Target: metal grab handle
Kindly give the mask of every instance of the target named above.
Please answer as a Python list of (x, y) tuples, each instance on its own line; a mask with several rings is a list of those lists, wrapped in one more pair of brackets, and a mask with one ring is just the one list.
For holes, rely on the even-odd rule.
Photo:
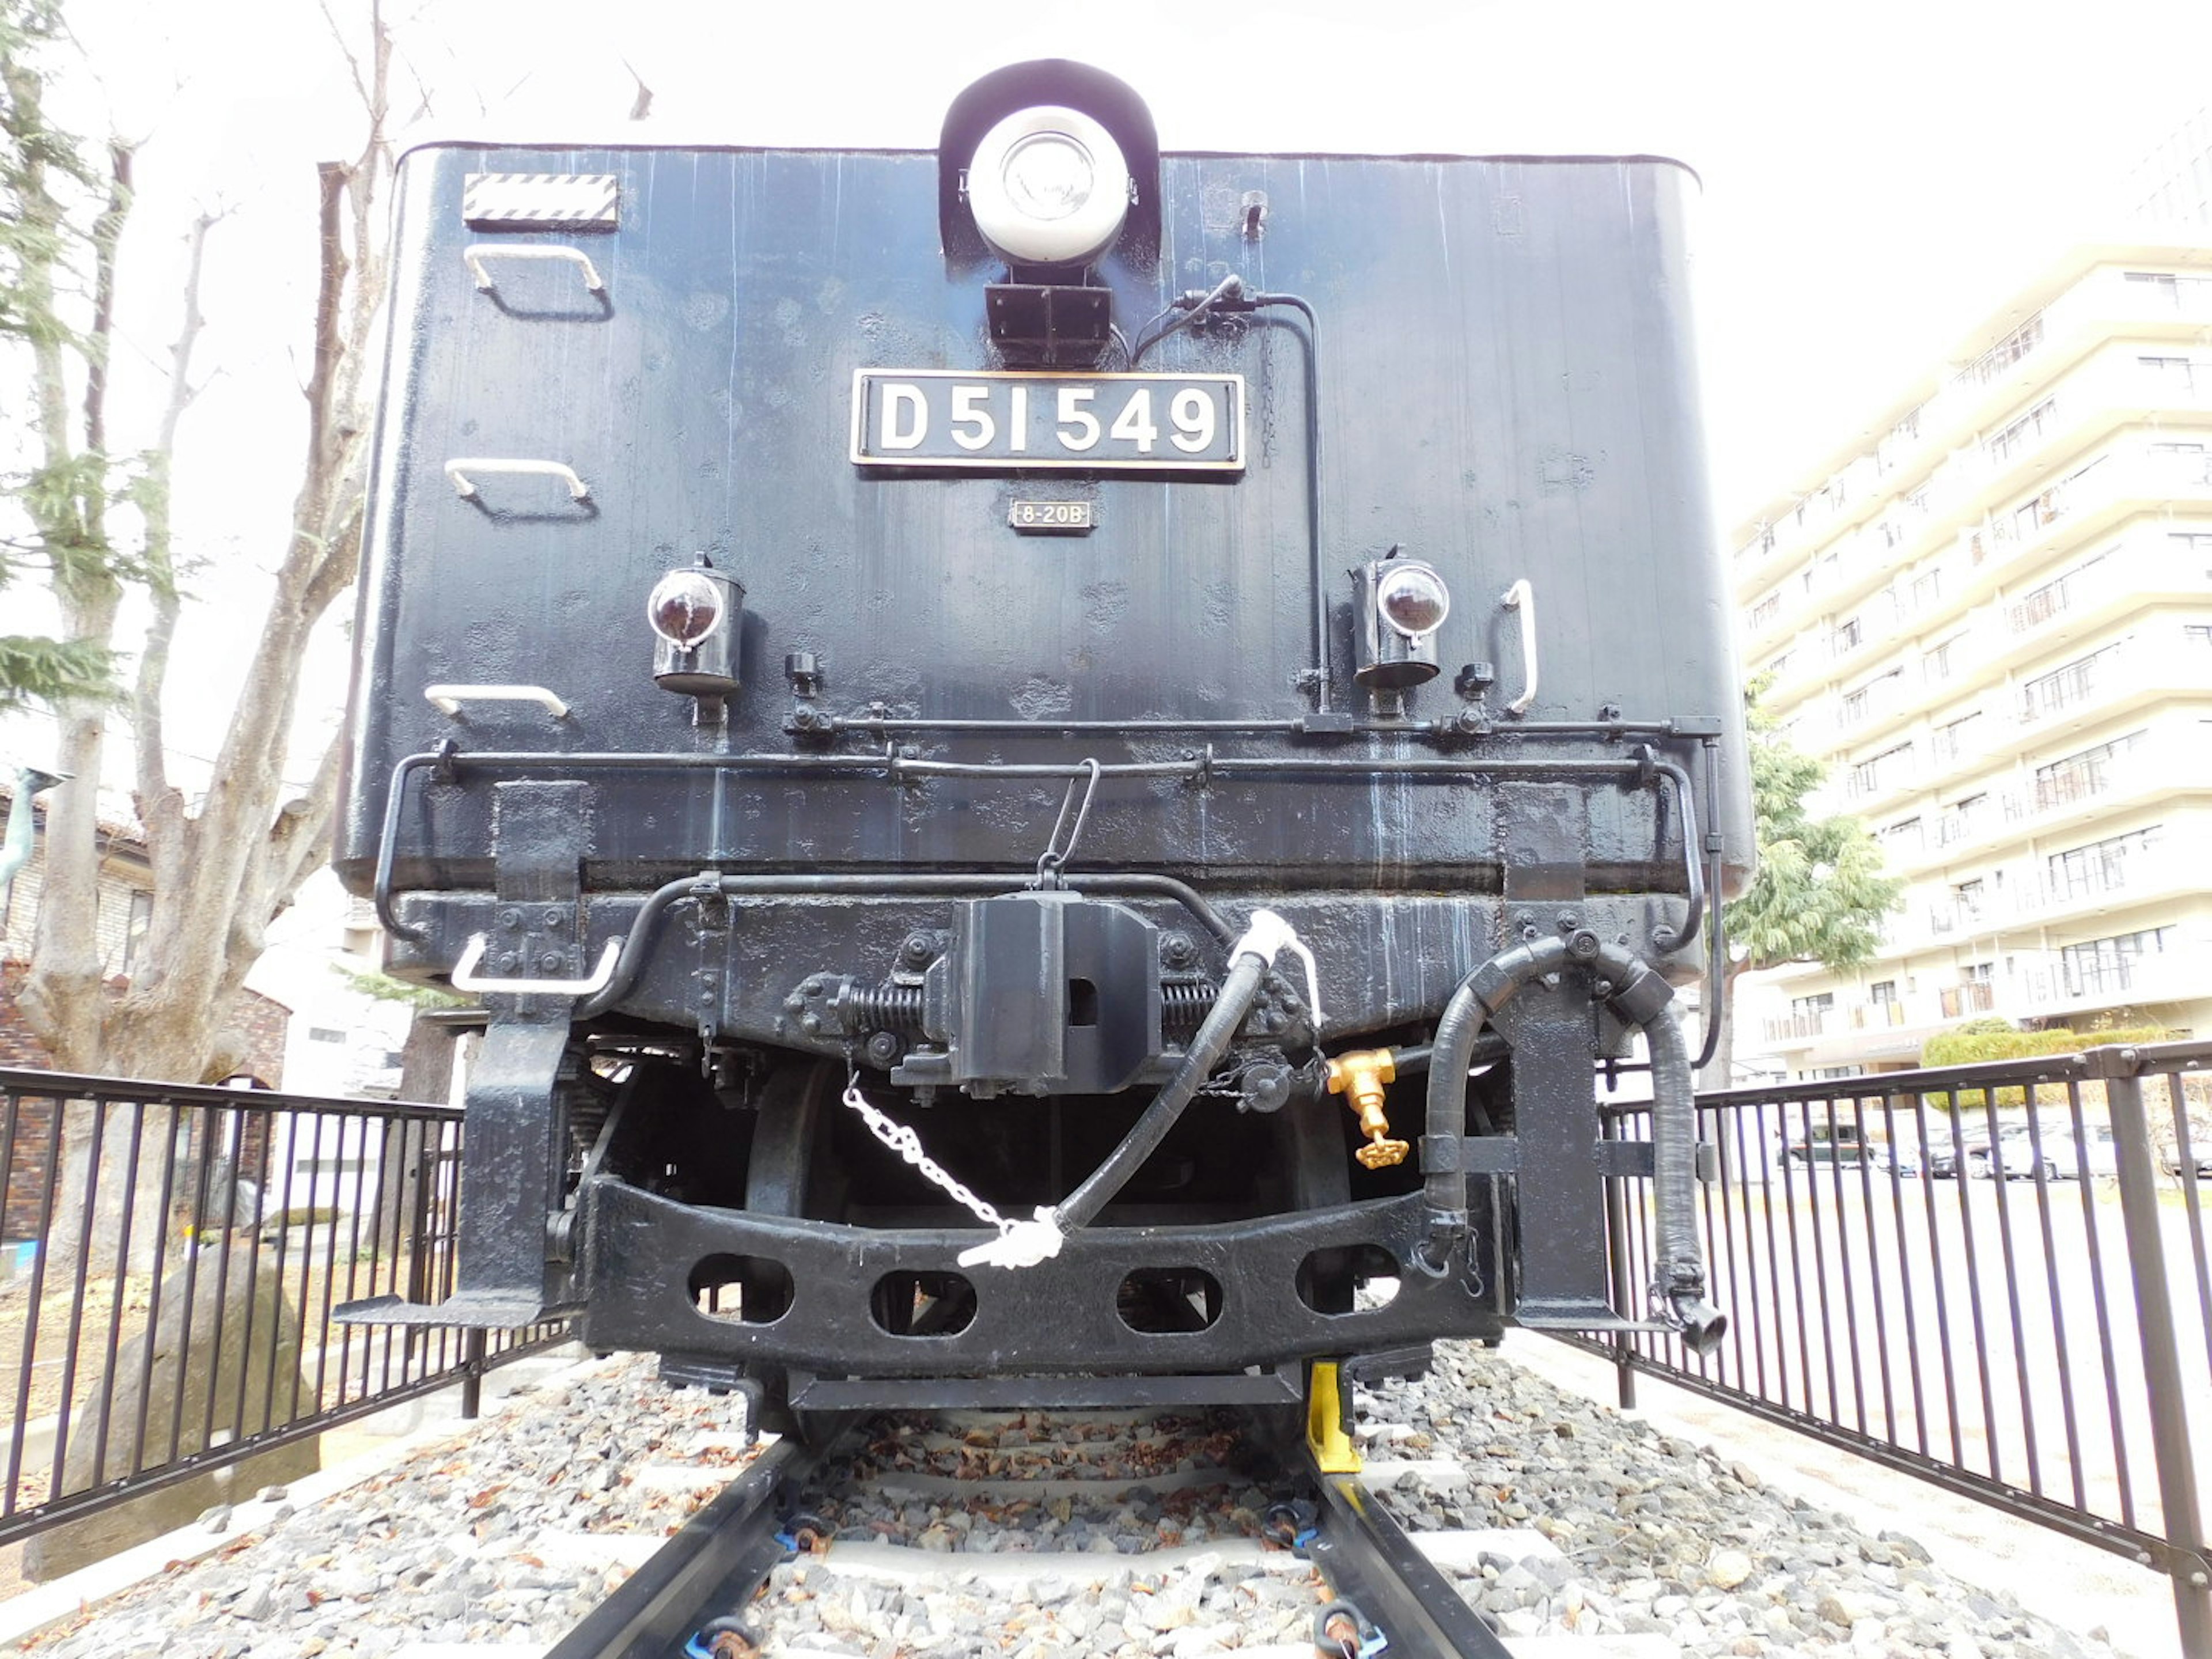
[(431, 704), (446, 715), (458, 717), (465, 702), (477, 701), (535, 702), (540, 704), (557, 719), (567, 717), (570, 707), (553, 691), (542, 686), (525, 684), (439, 684), (424, 687), (423, 695)]
[(588, 499), (589, 487), (571, 467), (562, 463), (550, 460), (479, 458), (463, 458), (447, 460), (443, 470), (463, 499), (474, 499), (477, 493), (476, 485), (466, 473), (546, 476), (557, 477), (564, 481), (573, 499), (579, 501)]
[(480, 292), (494, 292), (495, 283), (484, 264), (489, 258), (512, 258), (572, 262), (580, 266), (586, 289), (595, 294), (605, 294), (605, 284), (589, 257), (580, 249), (563, 246), (533, 244), (475, 244), (464, 248), (463, 257)]
[(488, 935), (472, 934), (461, 957), (453, 967), (449, 981), (455, 989), (474, 993), (518, 994), (551, 994), (578, 998), (592, 995), (611, 983), (623, 941), (619, 938), (608, 939), (595, 970), (586, 978), (570, 980), (479, 977), (475, 971), (488, 951)]
[(1536, 698), (1539, 683), (1536, 636), (1532, 586), (1527, 578), (1518, 580), (1507, 590), (1501, 601), (1505, 609), (1519, 612), (1521, 643), (1525, 676), (1524, 687), (1520, 696), (1506, 706), (1506, 713), (1517, 716), (1525, 713)]

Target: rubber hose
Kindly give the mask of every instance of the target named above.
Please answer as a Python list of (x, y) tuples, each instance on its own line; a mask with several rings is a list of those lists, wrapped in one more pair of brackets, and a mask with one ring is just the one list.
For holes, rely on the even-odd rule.
[(1218, 1000), (1187, 1047), (1182, 1062), (1114, 1152), (1054, 1211), (1063, 1231), (1089, 1224), (1158, 1148), (1228, 1048), (1255, 1000), (1269, 966), (1266, 958), (1249, 951), (1237, 955)]
[(1651, 1060), (1656, 1256), (1652, 1296), (1661, 1312), (1679, 1324), (1685, 1344), (1699, 1355), (1711, 1352), (1725, 1334), (1728, 1319), (1706, 1297), (1706, 1274), (1695, 1215), (1696, 1113), (1692, 1068), (1678, 1012), (1671, 1004), (1661, 1007), (1644, 1025)]
[[(1528, 978), (1562, 968), (1569, 959), (1565, 941), (1554, 938), (1529, 942), (1503, 951), (1468, 976), (1446, 1006), (1432, 1039), (1425, 1106), (1425, 1133), (1432, 1148), (1449, 1143), (1455, 1150), (1465, 1132), (1466, 1078), (1484, 1022)], [(1436, 1160), (1449, 1167), (1432, 1169), (1425, 1180), (1425, 1194), (1431, 1218), (1430, 1239), (1415, 1261), (1422, 1271), (1440, 1276), (1446, 1269), (1450, 1248), (1467, 1231), (1466, 1177), (1455, 1156)]]

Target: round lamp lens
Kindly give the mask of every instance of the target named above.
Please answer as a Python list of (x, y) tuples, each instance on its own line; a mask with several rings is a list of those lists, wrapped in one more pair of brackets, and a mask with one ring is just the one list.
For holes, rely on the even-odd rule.
[(1376, 587), (1376, 604), (1382, 617), (1398, 631), (1411, 637), (1432, 632), (1444, 621), (1449, 611), (1449, 592), (1437, 572), (1425, 564), (1407, 563), (1387, 571)]
[(1046, 222), (1064, 219), (1079, 211), (1089, 199), (1096, 183), (1096, 173), (1090, 153), (1079, 141), (1063, 133), (1047, 131), (1032, 134), (1019, 140), (1007, 152), (1002, 172), (1008, 197), (1017, 208), (1030, 217)]
[(713, 633), (722, 619), (724, 599), (715, 582), (694, 569), (668, 573), (655, 585), (648, 599), (647, 611), (651, 626), (661, 637), (683, 648), (692, 649)]

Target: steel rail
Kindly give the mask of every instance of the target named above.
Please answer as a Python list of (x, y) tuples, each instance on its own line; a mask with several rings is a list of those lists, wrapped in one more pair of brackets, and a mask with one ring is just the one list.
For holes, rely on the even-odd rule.
[(846, 1416), (827, 1425), (811, 1446), (793, 1437), (777, 1440), (550, 1650), (546, 1659), (670, 1659), (684, 1652), (687, 1644), (712, 1616), (741, 1613), (771, 1569), (790, 1553), (776, 1533), (794, 1490), (817, 1470), (859, 1418)]
[[(804, 1508), (802, 1491), (865, 1415), (854, 1411), (827, 1420), (811, 1446), (787, 1437), (770, 1447), (549, 1652), (546, 1659), (672, 1659), (712, 1649), (702, 1633), (717, 1620), (741, 1621), (771, 1569), (791, 1554), (778, 1530), (785, 1517)], [(1254, 1417), (1247, 1431), (1273, 1443), (1291, 1479), (1312, 1494), (1313, 1532), (1301, 1541), (1302, 1552), (1368, 1629), (1388, 1641), (1374, 1650), (1417, 1659), (1510, 1659), (1510, 1651), (1356, 1474), (1323, 1473), (1306, 1442), (1292, 1451)]]
[(1380, 1651), (1409, 1659), (1510, 1659), (1510, 1652), (1356, 1474), (1323, 1473), (1307, 1449), (1304, 1471), (1321, 1497), (1316, 1533), (1306, 1553), (1335, 1591), (1388, 1641)]

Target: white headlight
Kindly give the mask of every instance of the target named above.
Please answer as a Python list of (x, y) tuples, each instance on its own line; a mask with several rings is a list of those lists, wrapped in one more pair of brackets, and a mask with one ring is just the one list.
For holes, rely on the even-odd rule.
[(1045, 105), (1016, 112), (994, 125), (978, 146), (968, 168), (967, 188), (970, 209), (983, 238), (1008, 262), (1037, 266), (1084, 264), (1108, 248), (1120, 233), (1128, 206), (1130, 175), (1119, 147), (1101, 123), (1073, 109)]
[(714, 634), (722, 621), (725, 606), (722, 591), (714, 581), (692, 569), (672, 571), (657, 581), (647, 599), (647, 618), (655, 633), (678, 647), (690, 650)]
[(1399, 632), (1411, 638), (1431, 633), (1445, 621), (1449, 604), (1448, 590), (1437, 572), (1431, 566), (1419, 561), (1393, 561), (1384, 564), (1376, 591), (1376, 605), (1382, 618)]

